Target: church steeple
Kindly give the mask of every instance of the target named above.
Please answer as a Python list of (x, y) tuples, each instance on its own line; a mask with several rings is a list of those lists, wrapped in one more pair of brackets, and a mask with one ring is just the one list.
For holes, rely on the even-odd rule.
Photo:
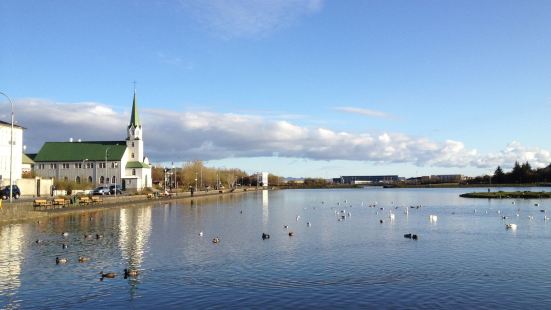
[(136, 92), (134, 88), (133, 104), (132, 107), (130, 122), (128, 126), (128, 140), (141, 140), (142, 138), (142, 127), (140, 123), (139, 118), (137, 106)]
[(133, 102), (131, 116), (130, 121), (129, 128), (133, 126), (135, 128), (137, 128), (141, 126), (139, 120), (138, 112), (137, 107), (136, 95), (136, 91), (134, 90)]

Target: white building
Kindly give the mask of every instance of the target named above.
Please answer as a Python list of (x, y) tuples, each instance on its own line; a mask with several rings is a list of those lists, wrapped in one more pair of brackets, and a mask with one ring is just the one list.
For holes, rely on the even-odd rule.
[(148, 160), (144, 154), (143, 128), (140, 122), (137, 109), (136, 94), (134, 93), (132, 110), (130, 122), (127, 128), (127, 140), (117, 141), (46, 142), (34, 158), (34, 170), (37, 176), (68, 181), (75, 181), (76, 183), (87, 182), (96, 186), (101, 185), (109, 186), (115, 184), (121, 185), (124, 190), (140, 190), (152, 186), (151, 169)]
[[(9, 185), (10, 175), (10, 162), (12, 162), (12, 178), (14, 185), (16, 180), (21, 179), (22, 173), (23, 138), (23, 127), (15, 125), (13, 127), (13, 152), (10, 147), (11, 137), (11, 124), (6, 122), (0, 121), (0, 179), (1, 185)], [(14, 156), (11, 158), (11, 153)]]

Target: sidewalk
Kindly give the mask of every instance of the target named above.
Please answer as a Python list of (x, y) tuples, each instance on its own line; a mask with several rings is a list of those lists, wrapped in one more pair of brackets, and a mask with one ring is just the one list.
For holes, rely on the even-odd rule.
[[(161, 201), (169, 201), (183, 199), (191, 199), (220, 195), (236, 194), (250, 192), (255, 192), (257, 188), (245, 188), (245, 189), (225, 190), (220, 193), (216, 190), (202, 191), (195, 192), (192, 198), (190, 192), (173, 193), (171, 197), (147, 198), (147, 195), (135, 195), (111, 196), (102, 196), (104, 202), (99, 204), (82, 206), (78, 205), (71, 205), (64, 208), (44, 210), (39, 210), (35, 211), (33, 205), (34, 198), (24, 198), (19, 200), (15, 200), (11, 203), (3, 200), (0, 209), (0, 225), (5, 223), (26, 221), (29, 220), (35, 220), (39, 218), (54, 216), (71, 213), (89, 211), (99, 209), (127, 206), (133, 204), (153, 203)], [(53, 197), (47, 197), (48, 200)]]

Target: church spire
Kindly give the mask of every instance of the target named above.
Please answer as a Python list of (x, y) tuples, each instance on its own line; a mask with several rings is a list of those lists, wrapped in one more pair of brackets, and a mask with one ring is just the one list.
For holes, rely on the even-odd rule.
[(140, 125), (137, 107), (136, 95), (136, 91), (134, 88), (134, 92), (132, 109), (130, 121), (129, 128), (133, 126), (135, 128), (139, 127)]

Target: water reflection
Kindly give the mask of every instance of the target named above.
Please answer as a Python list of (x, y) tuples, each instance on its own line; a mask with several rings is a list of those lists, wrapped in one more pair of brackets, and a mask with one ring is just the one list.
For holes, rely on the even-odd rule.
[(23, 249), (23, 243), (25, 236), (21, 224), (4, 226), (0, 230), (0, 289), (1, 295), (7, 298), (6, 308), (17, 308), (17, 301), (11, 300), (21, 285), (20, 274), (21, 276), (21, 268), (24, 256)]
[(262, 212), (263, 224), (266, 225), (267, 225), (269, 216), (269, 194), (268, 190), (262, 190)]
[(138, 269), (140, 268), (143, 261), (144, 254), (147, 248), (147, 245), (151, 231), (151, 208), (139, 208), (135, 209), (120, 209), (120, 221), (119, 230), (120, 234), (119, 241), (119, 247), (121, 251), (123, 259), (128, 262), (128, 266)]

